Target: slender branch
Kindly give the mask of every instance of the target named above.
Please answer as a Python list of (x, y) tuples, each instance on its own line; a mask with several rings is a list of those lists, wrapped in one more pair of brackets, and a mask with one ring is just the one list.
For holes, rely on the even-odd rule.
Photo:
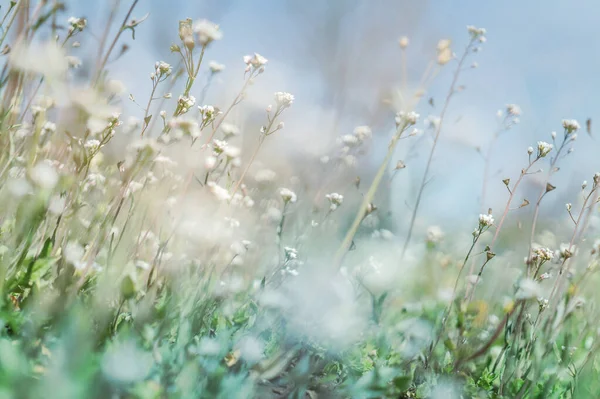
[(440, 116), (440, 120), (438, 126), (437, 126), (432, 148), (430, 152), (417, 197), (417, 199), (413, 211), (406, 239), (402, 251), (402, 256), (404, 256), (410, 242), (412, 235), (416, 218), (418, 212), (426, 182), (428, 179), (429, 172), (440, 135), (444, 119), (449, 106), (450, 100), (455, 93), (455, 88), (463, 65), (469, 53), (474, 40), (472, 39), (467, 46), (464, 53), (460, 59), (455, 73)]

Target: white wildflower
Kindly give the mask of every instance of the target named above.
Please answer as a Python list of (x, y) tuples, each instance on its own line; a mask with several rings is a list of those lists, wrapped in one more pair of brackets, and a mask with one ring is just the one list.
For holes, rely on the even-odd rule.
[(244, 63), (248, 65), (248, 67), (252, 66), (253, 68), (258, 69), (264, 66), (268, 61), (266, 58), (255, 52), (253, 56), (248, 55), (244, 57)]
[(474, 26), (470, 25), (466, 27), (470, 35), (474, 38), (478, 38), (483, 37), (486, 33), (486, 29), (484, 28), (478, 28)]
[(344, 198), (342, 194), (336, 193), (331, 193), (324, 196), (329, 200), (330, 204), (330, 210), (333, 211), (337, 209), (343, 202)]
[(295, 193), (289, 189), (285, 188), (281, 188), (283, 189), (280, 189), (279, 193), (285, 204), (286, 202), (295, 203), (297, 199), (297, 197)]
[(399, 44), (401, 49), (405, 49), (408, 47), (409, 43), (409, 38), (406, 36), (402, 36), (399, 40)]
[(240, 134), (240, 129), (235, 125), (228, 123), (223, 123), (221, 126), (221, 130), (226, 138), (232, 136), (236, 136)]
[(208, 182), (207, 185), (212, 194), (220, 201), (228, 201), (231, 199), (231, 195), (230, 195), (228, 190), (218, 185), (214, 182)]
[(537, 248), (533, 251), (536, 258), (540, 259), (542, 261), (548, 261), (552, 260), (554, 256), (554, 252), (548, 248), (542, 248)]
[(81, 31), (85, 28), (87, 24), (87, 20), (85, 18), (71, 17), (67, 20), (70, 26), (70, 31), (77, 30)]
[(480, 214), (479, 217), (479, 223), (480, 227), (489, 227), (493, 225), (494, 221), (494, 219), (492, 215), (488, 214)]
[(427, 230), (426, 240), (427, 242), (432, 244), (436, 244), (440, 243), (443, 239), (444, 237), (444, 233), (440, 226), (430, 226)]
[(156, 75), (161, 76), (169, 76), (172, 72), (172, 66), (169, 64), (163, 61), (157, 61), (155, 64)]
[(193, 26), (193, 30), (197, 37), (199, 43), (204, 46), (209, 44), (213, 41), (220, 40), (222, 37), (222, 33), (218, 25), (210, 21), (204, 19), (199, 21), (195, 22)]
[(358, 126), (354, 128), (353, 134), (361, 141), (363, 141), (372, 137), (372, 131), (370, 127), (368, 126)]
[(259, 182), (260, 183), (270, 182), (274, 181), (277, 175), (273, 170), (267, 169), (262, 169), (258, 171), (257, 171), (255, 175), (254, 176), (255, 181)]
[(138, 191), (143, 188), (143, 184), (135, 181), (131, 181), (126, 188), (124, 196), (127, 197), (131, 196), (134, 193)]
[(81, 66), (82, 62), (80, 58), (75, 56), (68, 56), (66, 57), (69, 67), (75, 69), (79, 68)]
[(528, 299), (537, 298), (541, 296), (541, 288), (538, 283), (533, 280), (528, 278), (523, 278), (525, 279), (520, 280), (518, 284), (518, 288), (515, 297), (519, 300), (524, 300)]
[(32, 181), (40, 187), (49, 190), (55, 187), (59, 180), (59, 176), (54, 167), (47, 162), (40, 162), (31, 170), (30, 175)]
[(552, 150), (553, 149), (553, 145), (543, 141), (538, 141), (537, 145), (538, 153), (538, 158), (542, 158), (549, 154)]
[(408, 125), (412, 125), (416, 124), (420, 115), (413, 111), (408, 112), (400, 111), (396, 116), (396, 125), (398, 126), (402, 124), (402, 122), (404, 122)]
[(221, 64), (215, 61), (210, 61), (209, 64), (209, 68), (211, 72), (211, 73), (215, 74), (224, 70), (225, 69), (225, 65), (223, 64)]
[(294, 100), (294, 96), (292, 94), (285, 92), (276, 92), (274, 95), (276, 104), (279, 108), (283, 109), (287, 108), (291, 106)]
[(568, 134), (575, 132), (580, 129), (580, 126), (577, 120), (573, 119), (563, 119), (562, 121), (562, 125)]
[(507, 114), (513, 116), (520, 116), (521, 114), (521, 109), (518, 105), (514, 104), (507, 104), (506, 107)]

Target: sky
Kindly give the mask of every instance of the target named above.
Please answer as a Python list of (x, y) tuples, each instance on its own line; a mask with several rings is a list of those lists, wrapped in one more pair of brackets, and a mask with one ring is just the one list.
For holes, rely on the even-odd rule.
[[(225, 37), (209, 49), (208, 57), (228, 65), (221, 79), (212, 86), (209, 97), (217, 102), (230, 100), (243, 80), (241, 57), (256, 51), (269, 59), (268, 70), (249, 94), (247, 109), (259, 109), (269, 103), (273, 91), (290, 91), (297, 98), (286, 119), (286, 136), (277, 138), (276, 145), (287, 147), (300, 160), (318, 156), (333, 142), (332, 131), (343, 133), (358, 125), (374, 125), (375, 142), (365, 168), (374, 169), (390, 141), (392, 116), (380, 111), (380, 94), (400, 85), (402, 77), (398, 37), (406, 35), (412, 40), (407, 52), (408, 85), (414, 87), (440, 39), (451, 38), (453, 50), (458, 54), (467, 42), (466, 25), (487, 28), (487, 40), (481, 52), (472, 57), (480, 67), (462, 72), (460, 82), (467, 88), (453, 99), (433, 164), (432, 180), (426, 189), (421, 211), (424, 224), (436, 223), (449, 226), (471, 214), (474, 222), (481, 208), (479, 198), (484, 164), (474, 147), (487, 145), (496, 125), (496, 111), (511, 102), (522, 107), (521, 123), (501, 137), (493, 153), (492, 171), (500, 171), (490, 184), (488, 206), (500, 210), (508, 196), (500, 179), (508, 177), (515, 179), (527, 161), (526, 149), (540, 140), (550, 141), (550, 131), (561, 131), (561, 119), (574, 118), (584, 125), (586, 119), (599, 120), (595, 140), (580, 130), (574, 153), (563, 161), (561, 170), (552, 181), (559, 188), (546, 209), (550, 212), (567, 202), (576, 202), (576, 188), (600, 169), (600, 98), (596, 95), (600, 55), (597, 50), (600, 26), (597, 22), (600, 4), (593, 0), (480, 1), (476, 0), (369, 0), (306, 1), (292, 0), (217, 0), (195, 1), (173, 0), (141, 0), (134, 13), (137, 18), (149, 12), (149, 18), (138, 29), (131, 51), (111, 67), (111, 72), (128, 84), (128, 89), (140, 98), (146, 97), (150, 87), (147, 77), (157, 59), (174, 60), (168, 50), (169, 44), (177, 40), (177, 20), (187, 18), (197, 19), (206, 18), (220, 24)], [(408, 214), (429, 148), (428, 138), (424, 138), (418, 154), (389, 189), (389, 202), (401, 225)], [(438, 115), (453, 72), (448, 64), (429, 89), (427, 95), (437, 101), (434, 109), (424, 101), (416, 110), (423, 116)], [(112, 1), (72, 1), (73, 11), (89, 18), (92, 29), (100, 29)], [(535, 197), (533, 179), (523, 185), (523, 196)], [(401, 143), (396, 159), (402, 159), (410, 145)]]

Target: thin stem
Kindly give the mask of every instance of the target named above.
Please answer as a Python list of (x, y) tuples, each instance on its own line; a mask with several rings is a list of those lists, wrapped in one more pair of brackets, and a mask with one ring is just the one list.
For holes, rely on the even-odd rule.
[(237, 192), (243, 181), (250, 168), (256, 157), (264, 141), (266, 136), (265, 134), (261, 134), (260, 139), (259, 137), (259, 142), (248, 163), (243, 171), (234, 188), (231, 194), (232, 197)]
[(245, 82), (240, 91), (234, 100), (223, 114), (217, 123), (213, 127), (212, 131), (205, 144), (209, 144), (214, 137), (216, 132), (229, 114), (233, 107), (238, 104), (252, 78), (254, 77), (254, 72), (251, 72)]
[(530, 257), (532, 253), (533, 247), (533, 242), (535, 235), (541, 202), (543, 198), (547, 192), (547, 184), (550, 178), (554, 172), (555, 165), (560, 156), (561, 152), (565, 147), (568, 141), (565, 133), (565, 138), (557, 151), (556, 156), (552, 159), (548, 173), (547, 177), (543, 183), (540, 193), (536, 202), (530, 235), (529, 250), (528, 256)]
[(440, 121), (437, 127), (431, 151), (430, 151), (424, 174), (420, 186), (415, 206), (413, 210), (407, 236), (402, 251), (402, 256), (404, 256), (410, 242), (412, 235), (416, 218), (422, 198), (423, 193), (428, 177), (436, 147), (439, 139), (444, 119), (451, 99), (455, 92), (455, 88), (463, 65), (470, 51), (473, 41), (473, 39), (467, 46), (459, 62), (455, 73), (440, 116)]
[(120, 37), (123, 32), (126, 25), (133, 11), (139, 0), (134, 0), (127, 13), (119, 29), (119, 32), (117, 33), (108, 50), (102, 59), (98, 67), (94, 81), (97, 84), (101, 76), (102, 72), (106, 65), (108, 61), (108, 59)]
[(338, 270), (341, 265), (343, 259), (352, 242), (360, 224), (364, 218), (373, 199), (381, 181), (387, 169), (389, 163), (395, 151), (396, 146), (402, 134), (408, 126), (408, 121), (403, 121), (397, 128), (396, 132), (388, 148), (387, 154), (381, 164), (377, 173), (362, 202), (351, 227), (348, 231), (342, 243), (335, 254), (334, 263), (335, 268)]

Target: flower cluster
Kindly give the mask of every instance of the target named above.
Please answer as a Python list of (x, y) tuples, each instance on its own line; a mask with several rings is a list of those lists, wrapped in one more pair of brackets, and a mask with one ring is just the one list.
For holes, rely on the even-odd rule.
[(546, 156), (552, 151), (553, 147), (553, 145), (543, 141), (538, 141), (537, 146), (538, 151), (537, 156), (538, 158), (542, 158)]
[(580, 129), (580, 126), (577, 120), (573, 119), (565, 119), (563, 120), (562, 121), (562, 125), (565, 130), (566, 133), (569, 134), (573, 133)]
[(494, 222), (494, 219), (492, 215), (490, 214), (480, 214), (479, 217), (479, 224), (480, 228), (483, 228), (492, 226)]
[(330, 210), (333, 211), (337, 209), (342, 203), (344, 199), (343, 195), (336, 193), (330, 193), (325, 196), (325, 198), (329, 200), (330, 204)]
[(87, 25), (87, 19), (83, 18), (74, 17), (70, 17), (68, 20), (69, 26), (70, 24), (69, 30), (70, 34), (76, 31), (83, 31), (83, 30)]
[(294, 95), (291, 94), (286, 92), (277, 92), (274, 94), (275, 102), (276, 104), (279, 109), (284, 109), (289, 107), (293, 104), (294, 98), (295, 100)]
[(295, 193), (291, 190), (286, 188), (281, 188), (283, 189), (280, 189), (279, 193), (285, 204), (286, 203), (295, 203), (297, 199), (297, 197)]
[(246, 72), (259, 70), (257, 71), (261, 72), (264, 68), (264, 67), (268, 61), (266, 58), (257, 53), (253, 53), (255, 54), (251, 56), (249, 55), (243, 57), (244, 62), (247, 66), (246, 68)]
[(395, 120), (396, 124), (397, 127), (403, 125), (401, 124), (406, 124), (406, 126), (410, 126), (416, 124), (420, 116), (419, 114), (413, 111), (408, 112), (402, 111), (401, 111), (396, 114)]
[(205, 20), (200, 20), (194, 23), (192, 29), (195, 34), (200, 45), (205, 46), (209, 44), (214, 41), (222, 39), (222, 33), (218, 25), (210, 21), (203, 19)]

